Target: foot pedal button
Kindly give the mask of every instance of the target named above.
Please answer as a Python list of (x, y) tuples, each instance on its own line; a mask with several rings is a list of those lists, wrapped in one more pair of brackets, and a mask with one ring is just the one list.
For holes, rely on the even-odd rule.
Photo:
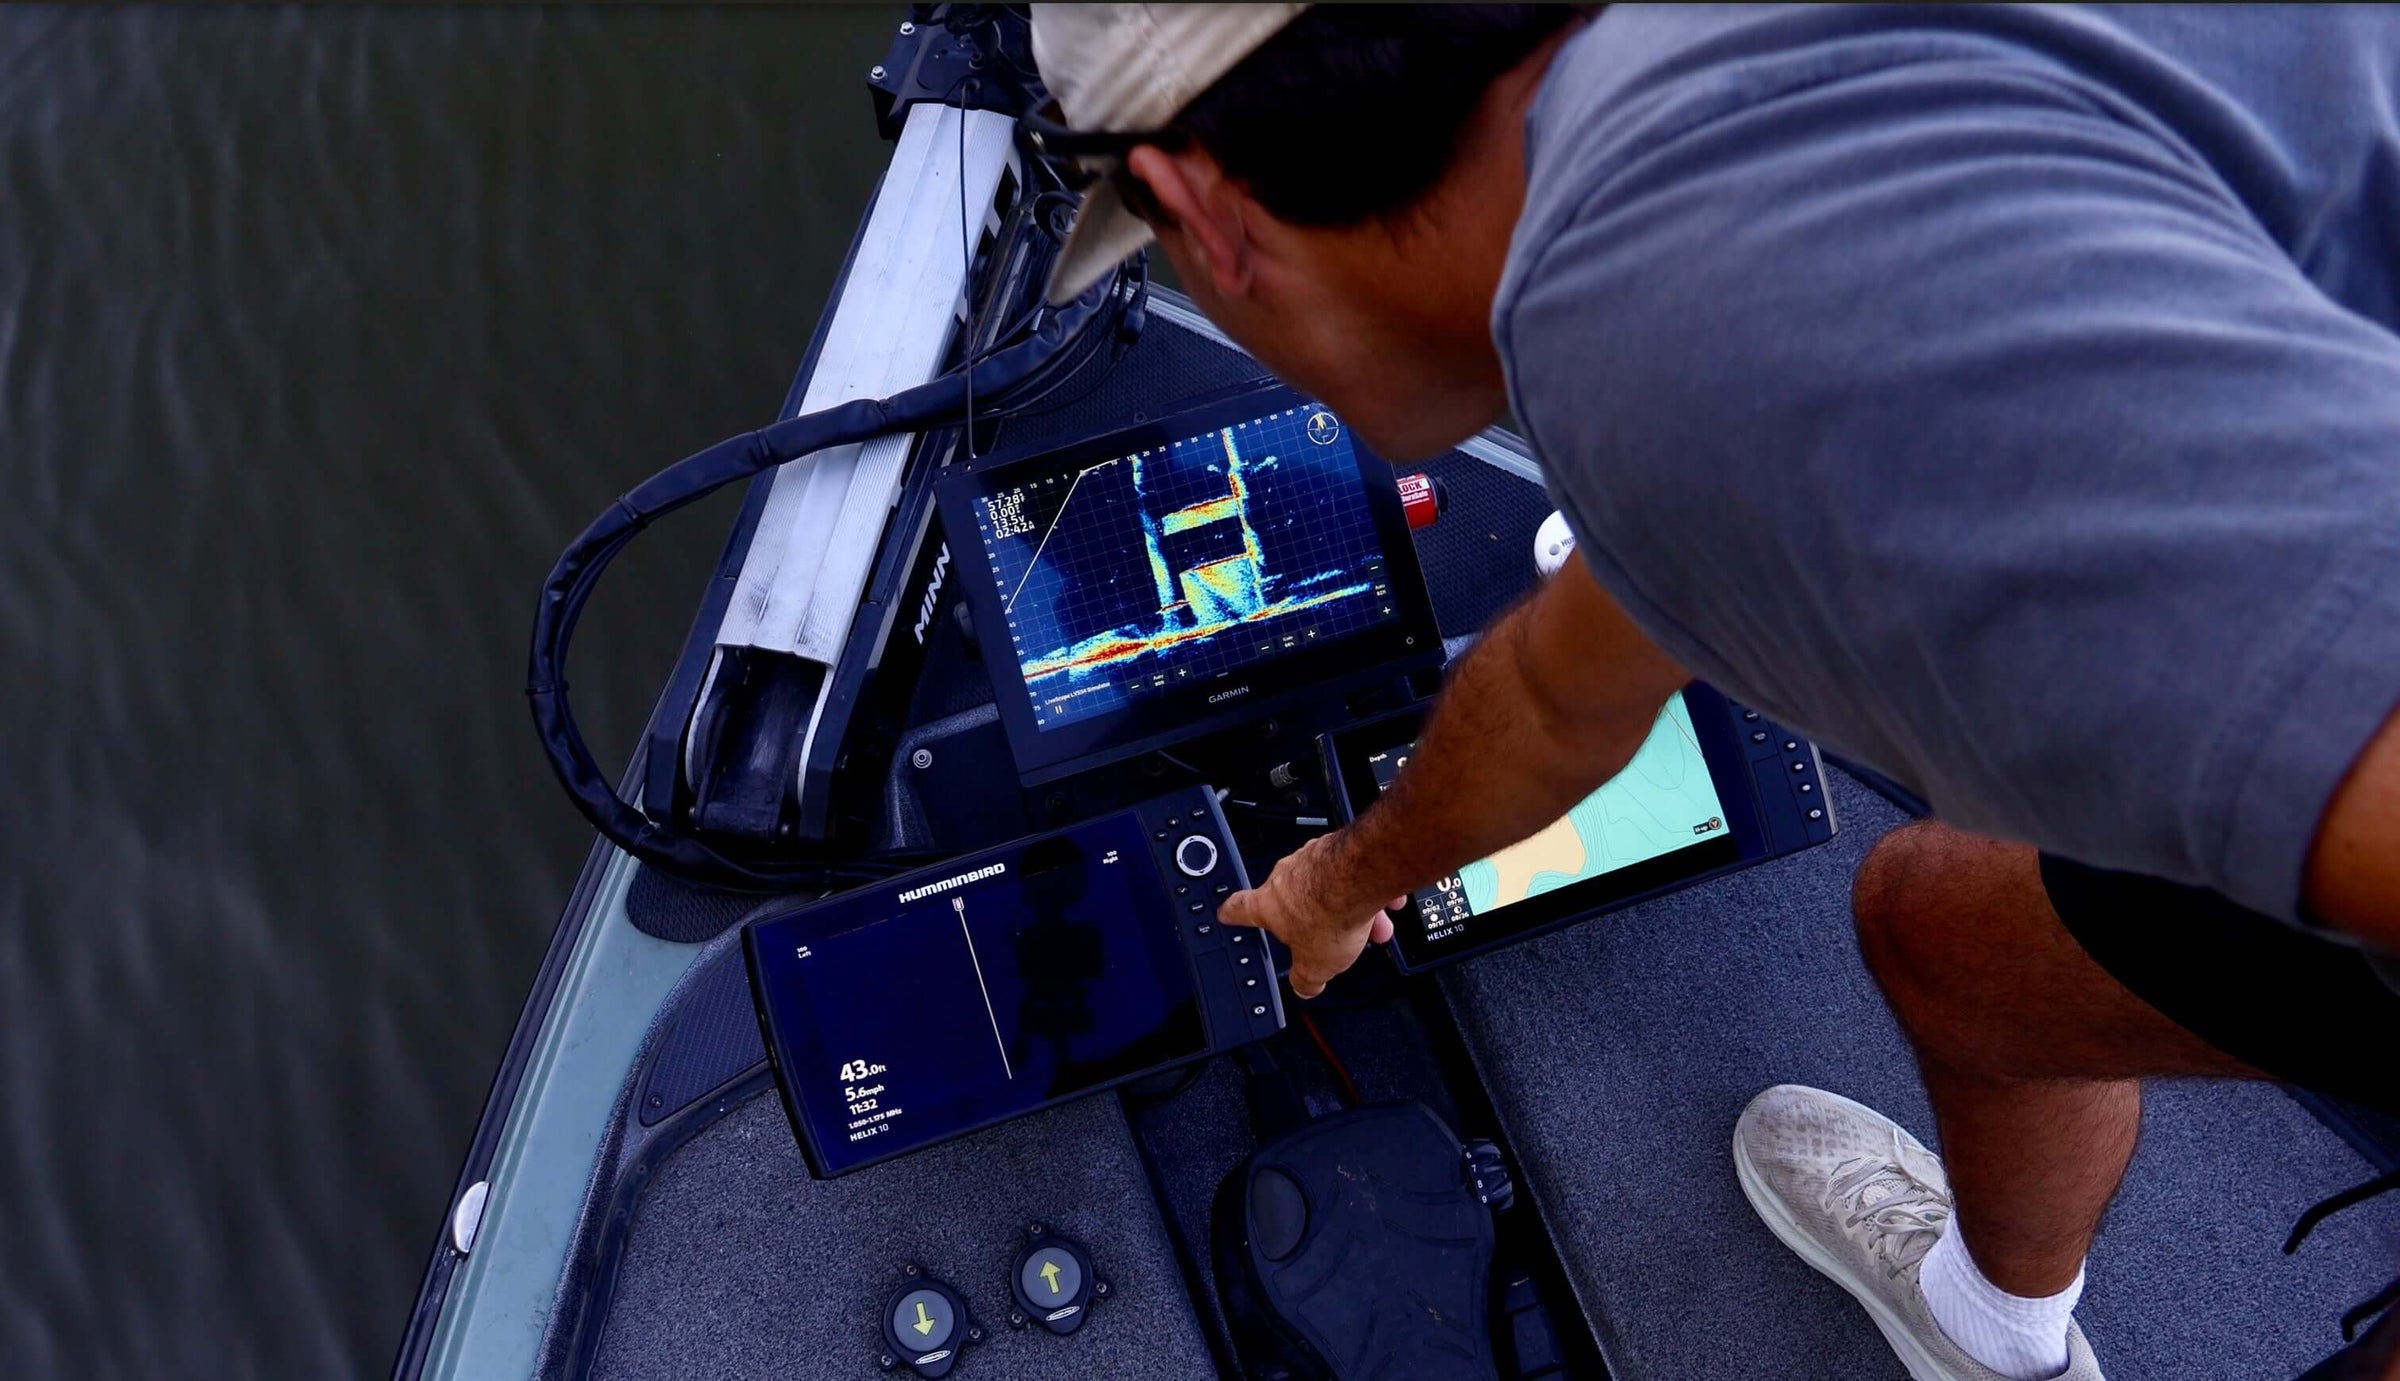
[(906, 1292), (894, 1306), (892, 1324), (895, 1332), (913, 1340), (911, 1345), (929, 1351), (946, 1347), (956, 1330), (956, 1311), (942, 1294), (930, 1289), (920, 1288)]
[(1020, 1327), (1035, 1321), (1057, 1335), (1071, 1334), (1083, 1324), (1094, 1301), (1107, 1297), (1110, 1286), (1095, 1276), (1089, 1251), (1073, 1239), (1037, 1223), (1028, 1228), (1025, 1241), (1016, 1256), (1010, 1283), (1015, 1306), (1009, 1322)]
[(1019, 1282), (1026, 1295), (1038, 1303), (1061, 1306), (1074, 1299), (1081, 1291), (1083, 1269), (1073, 1255), (1055, 1246), (1046, 1246), (1027, 1255), (1019, 1269)]
[(885, 1352), (878, 1362), (887, 1370), (902, 1368), (920, 1377), (939, 1378), (949, 1374), (963, 1345), (982, 1342), (983, 1330), (972, 1322), (965, 1302), (956, 1290), (913, 1265), (906, 1268), (907, 1279), (887, 1301), (882, 1318)]

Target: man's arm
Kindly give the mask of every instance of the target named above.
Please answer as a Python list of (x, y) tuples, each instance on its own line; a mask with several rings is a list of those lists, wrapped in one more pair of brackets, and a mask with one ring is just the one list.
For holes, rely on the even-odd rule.
[(1407, 767), (1390, 792), (1349, 827), (1321, 837), (1283, 860), (1260, 888), (1227, 898), (1221, 920), (1267, 928), (1292, 949), (1292, 989), (1307, 998), (1356, 960), (1387, 901), (1540, 830), (1622, 769), (1647, 736), (1665, 699), (1689, 678), (1631, 622), (1580, 561), (1571, 561), (1549, 583), (1496, 622), (1456, 668)]

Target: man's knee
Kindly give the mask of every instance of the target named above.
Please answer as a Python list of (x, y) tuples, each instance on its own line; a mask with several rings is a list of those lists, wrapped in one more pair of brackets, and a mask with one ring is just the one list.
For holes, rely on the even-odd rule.
[(2012, 943), (2026, 935), (2026, 909), (2047, 908), (2032, 850), (1968, 834), (1932, 821), (1902, 827), (1885, 836), (1861, 865), (1854, 880), (1853, 909), (1862, 958), (1921, 1055), (1952, 1065), (1979, 1066), (1992, 1049), (1992, 1022), (2005, 1019), (2006, 995), (2021, 963)]
[(1990, 1080), (2118, 1079), (2181, 1074), (2257, 1077), (2253, 1071), (2160, 1014), (2098, 965), (2061, 921), (2046, 892), (2036, 851), (1927, 822), (1887, 834), (1861, 865), (1854, 883), (1854, 911), (1862, 956), (1923, 1064), (1947, 1075)]
[(1946, 951), (1952, 939), (1944, 919), (1956, 910), (1955, 877), (1945, 866), (1955, 832), (1929, 821), (1900, 827), (1883, 836), (1859, 867), (1853, 881), (1853, 912), (1862, 956), (1869, 970), (1886, 989), (1903, 988), (1913, 997), (1946, 985)]

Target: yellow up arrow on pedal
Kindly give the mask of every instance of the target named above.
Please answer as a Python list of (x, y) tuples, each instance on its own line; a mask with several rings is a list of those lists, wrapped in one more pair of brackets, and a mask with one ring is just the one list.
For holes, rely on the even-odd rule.
[(1058, 1281), (1060, 1271), (1056, 1262), (1045, 1262), (1039, 1273), (1045, 1281), (1053, 1295), (1060, 1293)]
[(937, 1325), (928, 1313), (926, 1303), (921, 1300), (916, 1303), (917, 1319), (911, 1326), (922, 1335), (930, 1335)]

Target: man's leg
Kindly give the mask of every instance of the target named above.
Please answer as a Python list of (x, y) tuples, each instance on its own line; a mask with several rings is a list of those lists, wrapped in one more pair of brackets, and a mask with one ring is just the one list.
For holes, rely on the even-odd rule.
[(2102, 970), (2064, 929), (2046, 897), (2034, 849), (1981, 838), (1930, 821), (1897, 830), (1880, 842), (1858, 872), (1853, 900), (1862, 954), (1915, 1049), (1937, 1121), (1961, 1239), (1986, 1280), (2012, 1296), (2053, 1295), (2072, 1284), (2133, 1151), (2141, 1111), (2138, 1078), (2155, 1075), (2264, 1076), (2169, 1021)]
[(2139, 1078), (2156, 1075), (2275, 1077), (2374, 1107), (2400, 1111), (2400, 1070), (2389, 1061), (2400, 998), (2361, 954), (2196, 888), (2044, 858), (2031, 851), (1927, 823), (1893, 832), (1877, 845), (1857, 877), (1855, 907), (1861, 951), (1915, 1048), (1942, 1135), (1940, 1160), (1884, 1115), (1826, 1091), (1782, 1084), (1755, 1097), (1735, 1125), (1735, 1170), (1746, 1196), (1778, 1238), (1860, 1301), (1919, 1380), (2067, 1377), (2098, 1381), (2100, 1371), (2072, 1320), (2082, 1261), (2138, 1134)]

